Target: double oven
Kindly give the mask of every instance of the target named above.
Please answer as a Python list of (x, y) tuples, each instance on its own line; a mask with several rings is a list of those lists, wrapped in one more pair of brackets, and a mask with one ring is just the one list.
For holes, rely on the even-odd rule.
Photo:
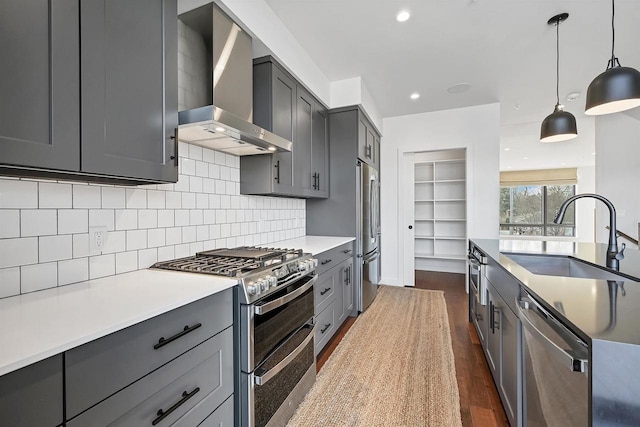
[(484, 343), (487, 329), (486, 307), (488, 296), (486, 278), (486, 271), (487, 257), (477, 248), (470, 244), (467, 262), (468, 266), (468, 277), (469, 311), (470, 321), (474, 324), (480, 340)]
[(317, 279), (315, 269), (310, 271), (296, 272), (279, 280), (278, 291), (254, 302), (240, 305), (240, 386), (241, 426), (284, 426), (315, 381), (316, 371), (314, 352), (315, 327), (314, 322), (314, 284)]
[(200, 252), (193, 256), (156, 263), (154, 268), (231, 277), (238, 280), (234, 298), (235, 308), (235, 353), (236, 425), (247, 427), (281, 426), (285, 425), (315, 381), (316, 371), (314, 352), (314, 285), (317, 279), (316, 268), (319, 262), (310, 255), (299, 250), (272, 248), (242, 247), (231, 249), (222, 249)]

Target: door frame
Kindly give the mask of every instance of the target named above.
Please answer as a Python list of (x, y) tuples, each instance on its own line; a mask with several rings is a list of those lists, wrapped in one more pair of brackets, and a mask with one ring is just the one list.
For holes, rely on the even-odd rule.
[[(439, 151), (465, 149), (465, 166), (466, 226), (467, 241), (473, 229), (473, 220), (471, 214), (474, 201), (471, 183), (473, 179), (473, 147), (471, 143), (467, 145), (437, 146), (427, 147), (423, 144), (397, 148), (397, 188), (399, 199), (397, 210), (398, 226), (397, 230), (398, 240), (398, 261), (400, 283), (404, 286), (415, 286), (415, 264), (414, 253), (407, 254), (407, 232), (408, 220), (411, 219), (414, 226), (413, 217), (415, 198), (410, 201), (411, 206), (408, 205), (406, 190), (407, 174), (414, 175), (414, 171), (408, 172), (404, 166), (406, 156), (411, 156), (417, 153)], [(409, 219), (406, 214), (408, 208), (411, 214)]]

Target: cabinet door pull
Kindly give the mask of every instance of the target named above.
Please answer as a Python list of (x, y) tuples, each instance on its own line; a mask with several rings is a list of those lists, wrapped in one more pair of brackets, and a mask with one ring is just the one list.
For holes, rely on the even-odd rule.
[(170, 159), (175, 161), (174, 162), (175, 166), (177, 167), (179, 162), (178, 159), (178, 145), (179, 147), (178, 138), (178, 128), (175, 128), (174, 133), (174, 135), (170, 136), (170, 139), (174, 141), (174, 155), (170, 156)]
[(321, 265), (324, 265), (329, 263), (332, 262), (332, 259), (329, 259), (321, 261)]
[(331, 323), (327, 324), (325, 324), (323, 328), (322, 327), (320, 331), (323, 335), (331, 325)]
[(188, 400), (200, 391), (200, 387), (196, 387), (194, 390), (189, 393), (185, 390), (182, 394), (182, 398), (168, 409), (164, 412), (161, 408), (157, 412), (157, 417), (152, 421), (152, 425), (154, 426), (161, 422), (165, 418), (178, 408)]
[(277, 184), (278, 183), (279, 185), (280, 181), (280, 161), (278, 160), (274, 166), (276, 169), (276, 175), (274, 178)]
[(351, 249), (349, 249), (341, 251), (345, 254), (347, 254), (351, 252)]
[(489, 311), (490, 309), (489, 316), (489, 321), (492, 334), (495, 334), (494, 319), (494, 306), (491, 300), (489, 303)]
[(331, 288), (326, 288), (320, 292), (321, 297), (322, 296), (326, 294), (327, 292), (331, 290)]
[(157, 344), (154, 345), (154, 349), (158, 349), (171, 342), (201, 327), (202, 325), (200, 322), (190, 327), (186, 325), (183, 330), (167, 339), (163, 337), (159, 339)]

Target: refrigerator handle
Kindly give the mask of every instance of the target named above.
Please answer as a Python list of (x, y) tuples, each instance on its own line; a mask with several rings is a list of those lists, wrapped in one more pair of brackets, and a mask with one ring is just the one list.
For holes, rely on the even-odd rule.
[(375, 177), (372, 176), (369, 182), (369, 215), (370, 237), (373, 240), (376, 232), (375, 227), (375, 214), (374, 216), (375, 208), (375, 184), (374, 186), (375, 181)]

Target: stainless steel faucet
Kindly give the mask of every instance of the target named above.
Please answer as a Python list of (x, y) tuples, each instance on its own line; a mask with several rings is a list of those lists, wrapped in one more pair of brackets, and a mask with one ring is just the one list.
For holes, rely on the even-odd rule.
[(606, 266), (619, 271), (619, 261), (624, 259), (624, 251), (626, 247), (625, 243), (622, 243), (622, 249), (618, 252), (616, 221), (616, 213), (614, 205), (606, 198), (597, 194), (587, 193), (572, 196), (562, 204), (553, 222), (556, 224), (560, 224), (563, 220), (567, 207), (576, 200), (584, 197), (593, 198), (602, 201), (608, 207), (610, 216), (609, 237), (607, 252)]

